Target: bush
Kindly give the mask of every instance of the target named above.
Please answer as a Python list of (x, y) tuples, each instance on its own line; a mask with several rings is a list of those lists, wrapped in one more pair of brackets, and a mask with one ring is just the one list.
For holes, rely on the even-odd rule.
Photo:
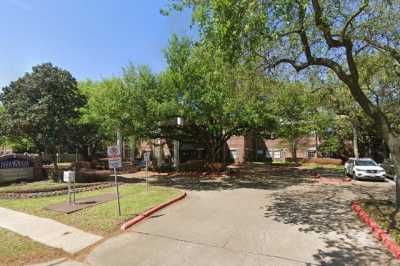
[(213, 172), (221, 172), (226, 169), (226, 165), (227, 164), (218, 162), (208, 163), (208, 168)]
[(181, 163), (179, 167), (179, 171), (186, 172), (194, 171), (198, 171), (202, 172), (206, 170), (207, 166), (207, 162), (203, 160), (191, 160), (184, 163)]
[(271, 164), (273, 163), (273, 159), (271, 158), (266, 158), (265, 161), (266, 163)]
[(342, 161), (341, 159), (331, 158), (313, 158), (309, 159), (303, 160), (308, 163), (312, 163), (324, 165), (330, 164), (337, 165), (342, 165)]
[(170, 172), (174, 170), (174, 168), (172, 164), (168, 163), (165, 163), (160, 166), (155, 166), (154, 169), (155, 170), (159, 172)]
[(71, 164), (71, 168), (74, 169), (75, 169), (75, 167), (79, 169), (84, 168), (88, 169), (92, 168), (92, 163), (89, 161), (78, 161), (76, 162), (72, 162)]
[(100, 170), (90, 169), (86, 169), (82, 168), (84, 169), (79, 169), (79, 171), (76, 177), (76, 182), (78, 183), (82, 183), (101, 182), (106, 181), (110, 179), (110, 175), (112, 174), (112, 170)]

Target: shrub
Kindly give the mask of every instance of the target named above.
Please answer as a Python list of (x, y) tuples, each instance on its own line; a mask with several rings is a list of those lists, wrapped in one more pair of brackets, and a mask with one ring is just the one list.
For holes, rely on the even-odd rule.
[(112, 173), (112, 171), (110, 170), (104, 170), (86, 169), (79, 169), (79, 171), (76, 177), (76, 182), (79, 183), (83, 183), (100, 182), (109, 180)]
[(186, 172), (195, 171), (199, 171), (204, 172), (207, 167), (207, 162), (203, 160), (191, 160), (184, 163), (181, 163), (179, 167), (179, 171)]
[(224, 163), (217, 162), (213, 162), (208, 164), (208, 168), (213, 172), (221, 172), (226, 169), (226, 164)]
[(323, 165), (325, 164), (342, 165), (342, 161), (341, 159), (331, 158), (313, 158), (305, 160), (305, 162), (310, 163), (320, 164)]

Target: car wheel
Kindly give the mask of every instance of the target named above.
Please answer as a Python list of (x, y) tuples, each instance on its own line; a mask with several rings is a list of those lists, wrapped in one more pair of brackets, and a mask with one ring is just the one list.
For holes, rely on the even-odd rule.
[(353, 180), (357, 180), (357, 177), (354, 171), (352, 175)]

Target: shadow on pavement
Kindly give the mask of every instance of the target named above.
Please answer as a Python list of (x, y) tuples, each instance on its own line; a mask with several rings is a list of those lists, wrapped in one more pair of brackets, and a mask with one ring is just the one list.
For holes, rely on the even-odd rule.
[(271, 190), (277, 190), (301, 184), (313, 183), (316, 181), (313, 175), (313, 173), (308, 170), (301, 170), (294, 167), (282, 166), (258, 165), (247, 165), (241, 168), (239, 174), (232, 176), (222, 176), (218, 178), (193, 176), (160, 176), (152, 177), (151, 184), (153, 185), (174, 187), (179, 189), (190, 190), (223, 190), (245, 188)]
[(367, 198), (386, 197), (391, 195), (391, 187), (381, 188), (377, 188), (369, 185), (361, 185), (339, 186), (326, 185), (314, 186), (313, 189), (302, 189), (281, 191), (273, 193), (272, 198), (272, 202), (266, 206), (265, 217), (272, 218), (278, 222), (300, 226), (299, 230), (307, 233), (312, 232), (321, 234), (326, 246), (323, 250), (319, 250), (314, 256), (317, 261), (324, 265), (398, 265), (398, 263), (390, 253), (386, 251), (383, 245), (371, 239), (372, 235), (366, 236), (365, 231), (361, 232), (366, 227), (358, 221), (350, 206), (352, 200), (360, 198)]

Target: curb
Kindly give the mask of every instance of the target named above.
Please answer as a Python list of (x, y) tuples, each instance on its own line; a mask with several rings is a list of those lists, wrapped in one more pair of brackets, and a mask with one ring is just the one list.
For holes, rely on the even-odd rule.
[(385, 230), (384, 230), (366, 213), (358, 202), (352, 202), (352, 207), (353, 211), (357, 214), (361, 221), (368, 225), (374, 236), (385, 245), (388, 250), (392, 253), (397, 260), (400, 260), (400, 247), (397, 243), (392, 240)]
[(124, 231), (135, 224), (136, 224), (143, 220), (154, 213), (178, 201), (186, 197), (187, 195), (186, 191), (185, 193), (184, 191), (183, 194), (171, 200), (161, 204), (155, 207), (149, 209), (135, 217), (130, 220), (127, 221), (121, 225), (120, 229)]

